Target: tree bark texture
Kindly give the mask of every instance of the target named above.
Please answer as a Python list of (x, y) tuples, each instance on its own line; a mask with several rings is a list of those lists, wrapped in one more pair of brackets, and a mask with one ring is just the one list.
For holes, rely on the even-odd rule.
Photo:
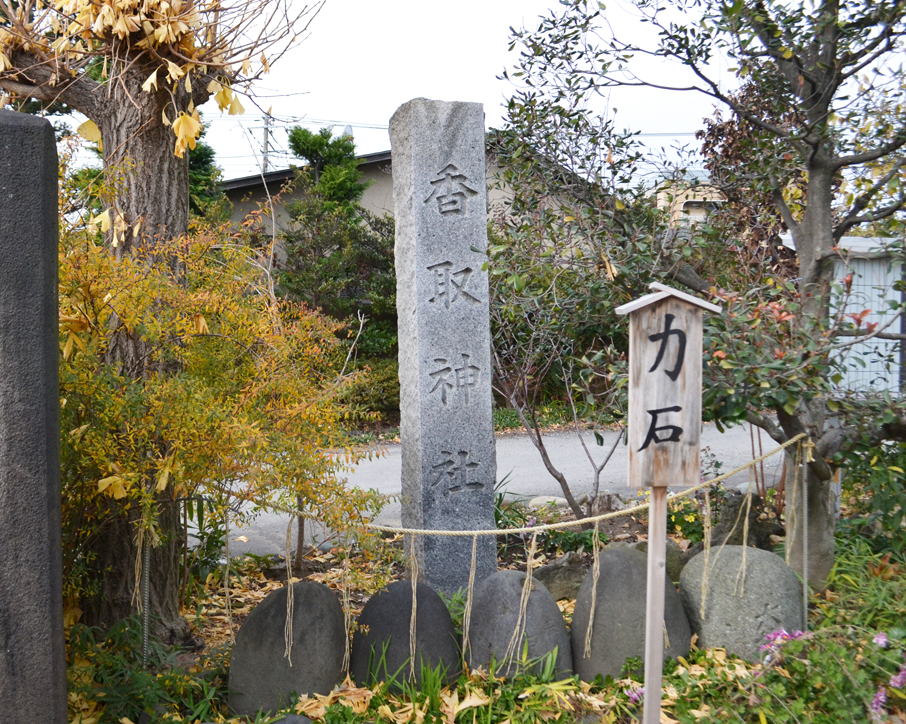
[[(136, 590), (136, 562), (138, 558), (137, 535), (140, 523), (140, 510), (136, 504), (124, 505), (119, 501), (109, 499), (103, 514), (103, 528), (89, 550), (95, 557), (91, 565), (94, 578), (101, 584), (97, 596), (82, 602), (84, 624), (106, 628), (138, 612), (142, 602), (142, 590)], [(149, 573), (149, 608), (152, 624), (152, 631), (165, 645), (177, 645), (185, 643), (189, 637), (189, 624), (179, 613), (180, 570), (182, 531), (180, 520), (180, 503), (163, 499), (158, 505), (158, 533), (161, 539), (159, 547), (151, 547)]]
[[(169, 94), (162, 91), (147, 93), (141, 90), (142, 76), (132, 71), (127, 71), (111, 83), (111, 97), (98, 121), (104, 146), (104, 165), (108, 183), (114, 191), (113, 202), (129, 227), (125, 238), (112, 249), (118, 259), (133, 251), (155, 263), (167, 260), (158, 252), (170, 240), (185, 234), (188, 228), (189, 192), (188, 157), (179, 158), (174, 155), (175, 135), (161, 120), (164, 112), (172, 123), (176, 116)], [(140, 221), (139, 237), (134, 237), (133, 230)]]
[(833, 488), (831, 481), (821, 479), (807, 466), (804, 471), (806, 486), (803, 491), (803, 469), (797, 468), (795, 475), (795, 486), (787, 485), (787, 508), (788, 512), (786, 538), (789, 553), (788, 560), (791, 567), (798, 572), (806, 575), (812, 588), (819, 591), (825, 590), (827, 578), (834, 564), (835, 548), (835, 531), (837, 519)]

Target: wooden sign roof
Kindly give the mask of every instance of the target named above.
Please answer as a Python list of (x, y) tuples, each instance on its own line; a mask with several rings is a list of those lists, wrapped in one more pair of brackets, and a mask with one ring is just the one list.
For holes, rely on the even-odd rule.
[(626, 315), (667, 298), (672, 297), (679, 299), (709, 312), (718, 313), (722, 310), (720, 306), (707, 302), (663, 284), (655, 282), (649, 286), (654, 292), (620, 306), (615, 309), (616, 314)]

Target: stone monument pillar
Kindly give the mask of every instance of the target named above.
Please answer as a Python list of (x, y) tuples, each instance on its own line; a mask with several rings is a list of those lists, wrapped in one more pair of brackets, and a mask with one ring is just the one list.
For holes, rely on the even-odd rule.
[[(402, 482), (402, 526), (422, 529), (473, 530), (494, 528), (493, 506), (496, 465), (492, 405), (488, 277), (482, 266), (486, 260), (487, 236), (486, 167), (484, 116), (481, 104), (415, 99), (398, 108), (390, 122), (396, 229), (395, 247), (401, 395)], [(470, 537), (417, 536), (415, 541), (420, 579), (437, 590), (450, 593), (468, 585), (472, 544)], [(478, 538), (476, 582), (496, 571), (496, 544), (493, 535)]]
[(62, 607), (61, 503), (59, 455), (58, 312), (58, 211), (57, 192), (58, 164), (53, 127), (44, 119), (0, 109), (0, 713), (3, 724), (67, 724), (67, 689)]

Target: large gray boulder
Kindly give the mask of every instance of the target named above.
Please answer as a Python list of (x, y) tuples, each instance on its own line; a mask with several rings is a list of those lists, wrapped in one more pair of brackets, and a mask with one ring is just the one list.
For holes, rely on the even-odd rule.
[[(371, 686), (378, 681), (391, 681), (395, 690), (410, 676), (410, 628), (412, 608), (412, 591), (410, 581), (396, 581), (370, 599), (359, 615), (352, 642), (350, 672), (358, 686)], [(444, 668), (448, 681), (456, 680), (461, 668), (461, 660), (457, 635), (448, 610), (439, 595), (426, 584), (418, 584), (416, 591), (416, 681), (420, 683), (423, 666), (432, 669)]]
[[(597, 589), (590, 656), (585, 657), (585, 638), (590, 616), (593, 581), (593, 571), (589, 571), (577, 596), (571, 629), (571, 641), (575, 671), (583, 681), (592, 681), (597, 675), (618, 677), (628, 657), (644, 657), (647, 592), (647, 556), (639, 551), (626, 548), (609, 548), (602, 551), (599, 559), (600, 571)], [(665, 620), (667, 632), (664, 655), (665, 659), (687, 654), (690, 648), (691, 631), (680, 597), (672, 583), (665, 581)]]
[[(673, 582), (678, 582), (683, 568), (687, 562), (688, 558), (677, 542), (671, 538), (666, 538), (666, 573), (669, 580)], [(630, 547), (647, 555), (648, 545), (648, 540), (631, 543)]]
[(540, 567), (534, 572), (533, 577), (542, 583), (556, 600), (569, 599), (575, 599), (579, 589), (584, 579), (586, 571), (581, 555), (571, 550), (558, 558)]
[[(724, 498), (718, 523), (711, 531), (711, 547), (714, 548), (722, 544), (755, 546), (763, 550), (772, 551), (774, 547), (773, 538), (784, 533), (784, 528), (779, 522), (775, 508), (765, 503), (760, 496), (752, 493), (750, 502), (746, 493), (736, 490), (729, 490)], [(702, 552), (705, 544), (700, 541), (689, 549), (689, 559)], [(744, 533), (748, 535), (744, 543), (743, 539)]]
[(284, 655), (285, 649), (284, 633), (287, 611), (287, 588), (283, 587), (271, 593), (253, 609), (240, 628), (232, 650), (229, 677), (229, 705), (237, 716), (250, 716), (260, 711), (271, 712), (290, 705), (292, 694), (327, 694), (341, 680), (346, 634), (342, 607), (334, 594), (324, 585), (307, 580), (293, 584), (293, 607), (291, 664)]
[[(702, 615), (702, 582), (705, 575), (705, 557), (702, 553), (691, 559), (681, 574), (680, 591), (685, 608), (693, 629), (699, 635), (698, 646), (703, 647), (724, 647), (729, 652), (751, 661), (762, 659), (761, 647), (767, 634), (782, 629), (789, 631), (804, 629), (801, 583), (795, 572), (777, 555), (757, 548), (730, 545), (711, 550), (708, 568), (704, 615)], [(746, 563), (743, 568), (743, 551)]]
[[(555, 600), (545, 586), (533, 578), (528, 598), (521, 638), (518, 643), (513, 661), (503, 662), (516, 626), (526, 574), (520, 571), (505, 570), (488, 577), (476, 587), (472, 608), (468, 650), (465, 655), (470, 668), (489, 667), (492, 661), (496, 661), (496, 672), (511, 677), (517, 670), (527, 642), (527, 660), (539, 659), (556, 650), (556, 668), (559, 676), (571, 673), (573, 666), (569, 639), (564, 620)], [(540, 666), (536, 665), (531, 669), (537, 671)]]

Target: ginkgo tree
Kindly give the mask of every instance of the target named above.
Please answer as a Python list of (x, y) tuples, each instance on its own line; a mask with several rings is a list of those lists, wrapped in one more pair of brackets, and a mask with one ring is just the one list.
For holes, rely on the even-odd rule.
[[(202, 130), (198, 107), (213, 96), (223, 112), (242, 113), (238, 96), (297, 40), (320, 9), (321, 1), (300, 5), (281, 0), (0, 0), (0, 105), (61, 102), (88, 117), (80, 132), (103, 148), (104, 190), (96, 196), (103, 203), (90, 228), (82, 233), (80, 250), (99, 251), (112, 265), (108, 270), (97, 256), (90, 255), (103, 277), (82, 280), (74, 292), (76, 308), (62, 311), (67, 331), (60, 348), (65, 360), (80, 358), (92, 370), (68, 393), (64, 379), (64, 400), (82, 399), (82, 413), (93, 422), (77, 435), (80, 442), (100, 434), (97, 450), (109, 449), (108, 463), (96, 465), (83, 453), (70, 481), (97, 493), (84, 513), (97, 523), (89, 546), (74, 560), (77, 566), (93, 568), (98, 606), (85, 612), (90, 623), (110, 623), (135, 611), (135, 572), (143, 542), (151, 542), (150, 608), (171, 640), (179, 640), (188, 630), (178, 615), (176, 576), (181, 532), (175, 501), (198, 490), (191, 482), (178, 430), (192, 415), (173, 398), (159, 406), (159, 391), (179, 389), (193, 378), (194, 360), (181, 353), (187, 346), (176, 293), (191, 287), (193, 265), (205, 261), (218, 265), (214, 250), (187, 253), (190, 201), (187, 150), (193, 148)], [(246, 344), (248, 354), (219, 361), (226, 375), (214, 388), (224, 391), (225, 382), (240, 379), (245, 362), (263, 359), (253, 351), (290, 326), (282, 319), (265, 266), (259, 263), (255, 290), (240, 282), (232, 288), (234, 302), (254, 293), (265, 304)], [(246, 459), (250, 443), (237, 439), (238, 447), (222, 446), (195, 480), (214, 481), (218, 467)], [(182, 400), (203, 405), (234, 405), (249, 398), (251, 386), (235, 398), (205, 399), (203, 384)], [(210, 340), (237, 336), (223, 330), (210, 335), (200, 321), (213, 320), (212, 312), (200, 311), (195, 336)], [(208, 429), (225, 441), (243, 416)], [(205, 450), (218, 450), (215, 440), (197, 439), (195, 444)], [(283, 422), (281, 429), (297, 433), (293, 418)], [(309, 482), (318, 480), (314, 455)], [(64, 287), (60, 296), (65, 308), (70, 293)], [(177, 416), (164, 425), (160, 412)], [(83, 311), (96, 306), (94, 319)], [(155, 280), (150, 287), (134, 280)], [(269, 459), (262, 450), (258, 464)]]
[(138, 247), (150, 252), (157, 240), (185, 234), (188, 226), (188, 169), (185, 150), (193, 147), (202, 129), (197, 107), (214, 97), (223, 112), (243, 113), (238, 96), (298, 39), (320, 8), (321, 2), (296, 7), (288, 0), (0, 0), (0, 105), (35, 100), (45, 103), (62, 102), (90, 119), (82, 128), (83, 135), (103, 145), (104, 165), (115, 194), (101, 221), (117, 256)]

